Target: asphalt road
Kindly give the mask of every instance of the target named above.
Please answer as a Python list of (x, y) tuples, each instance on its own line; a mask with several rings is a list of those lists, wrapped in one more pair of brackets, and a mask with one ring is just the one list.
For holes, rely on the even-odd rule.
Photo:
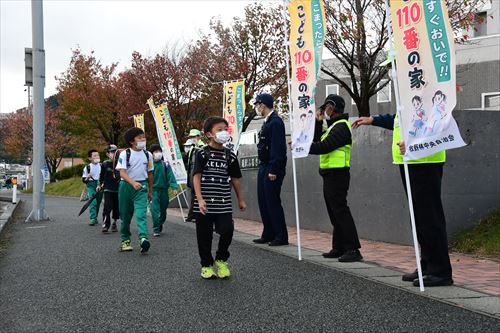
[[(202, 280), (199, 275), (199, 261), (194, 230), (183, 225), (167, 224), (166, 233), (160, 238), (153, 240), (149, 255), (139, 255), (135, 227), (133, 233), (135, 250), (130, 253), (118, 253), (119, 234), (101, 235), (99, 227), (88, 227), (85, 219), (76, 217), (81, 205), (76, 199), (47, 198), (47, 209), (53, 221), (39, 224), (26, 224), (19, 221), (9, 227), (0, 247), (0, 332), (7, 332), (234, 332), (498, 332), (500, 328), (498, 320), (336, 271), (332, 269), (297, 260), (237, 242), (233, 242), (231, 262), (233, 277), (228, 280)], [(19, 211), (22, 216), (30, 211), (30, 202), (25, 202)]]

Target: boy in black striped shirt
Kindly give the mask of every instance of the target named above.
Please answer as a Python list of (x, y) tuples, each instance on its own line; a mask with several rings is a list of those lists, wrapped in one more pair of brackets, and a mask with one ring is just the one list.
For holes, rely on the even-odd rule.
[[(234, 228), (232, 214), (231, 186), (233, 187), (239, 202), (239, 208), (244, 211), (246, 207), (240, 185), (241, 172), (236, 155), (229, 149), (225, 148), (223, 144), (229, 141), (228, 124), (224, 118), (218, 117), (209, 117), (204, 124), (204, 133), (209, 141), (208, 145), (196, 152), (193, 172), (193, 183), (196, 196), (193, 210), (195, 215), (198, 247), (202, 265), (201, 276), (206, 279), (218, 278), (229, 278), (230, 272), (227, 262), (230, 255), (228, 249), (232, 240)], [(217, 276), (213, 269), (214, 261), (211, 251), (214, 226), (220, 237), (215, 259), (215, 264), (217, 271)]]

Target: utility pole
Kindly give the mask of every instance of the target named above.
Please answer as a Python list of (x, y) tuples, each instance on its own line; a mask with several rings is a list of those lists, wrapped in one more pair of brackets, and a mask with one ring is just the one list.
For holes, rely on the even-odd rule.
[(49, 220), (45, 209), (44, 184), (43, 172), (45, 157), (45, 105), (44, 98), (45, 76), (45, 54), (43, 36), (43, 0), (31, 0), (32, 16), (32, 43), (33, 65), (33, 107), (32, 111), (33, 119), (33, 162), (32, 166), (33, 174), (33, 208), (27, 220), (36, 222), (40, 221)]

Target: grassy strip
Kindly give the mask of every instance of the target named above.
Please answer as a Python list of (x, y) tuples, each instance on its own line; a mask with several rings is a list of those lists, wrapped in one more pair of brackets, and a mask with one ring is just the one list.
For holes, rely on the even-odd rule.
[(500, 209), (497, 210), (480, 220), (478, 224), (472, 228), (461, 231), (456, 235), (451, 243), (452, 245), (452, 249), (457, 252), (468, 253), (483, 256), (488, 256), (498, 258), (500, 258)]
[[(46, 184), (45, 189), (45, 193), (49, 195), (63, 196), (76, 197), (80, 197), (82, 191), (85, 185), (83, 183), (80, 177), (75, 177), (48, 184)], [(27, 190), (23, 191), (23, 193), (32, 193), (32, 188)]]

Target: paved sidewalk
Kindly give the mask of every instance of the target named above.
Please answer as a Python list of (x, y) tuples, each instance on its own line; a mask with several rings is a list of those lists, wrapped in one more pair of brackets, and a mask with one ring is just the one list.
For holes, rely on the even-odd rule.
[[(500, 296), (500, 261), (498, 260), (477, 258), (469, 255), (455, 253), (451, 253), (450, 256), (453, 268), (453, 277), (456, 285), (488, 294), (496, 296)], [(403, 272), (413, 271), (415, 268), (415, 256), (413, 247), (361, 239), (362, 248), (361, 250), (365, 262), (369, 262), (374, 263), (383, 267), (394, 269)], [(331, 234), (323, 232), (307, 230), (301, 229), (301, 235), (302, 247), (323, 252), (328, 252), (331, 248)], [(239, 219), (235, 219), (235, 229), (241, 232), (257, 236), (261, 236), (262, 226), (261, 222)], [(292, 227), (288, 227), (290, 243), (296, 245), (296, 228)], [(169, 214), (180, 216), (179, 209), (169, 209)]]

